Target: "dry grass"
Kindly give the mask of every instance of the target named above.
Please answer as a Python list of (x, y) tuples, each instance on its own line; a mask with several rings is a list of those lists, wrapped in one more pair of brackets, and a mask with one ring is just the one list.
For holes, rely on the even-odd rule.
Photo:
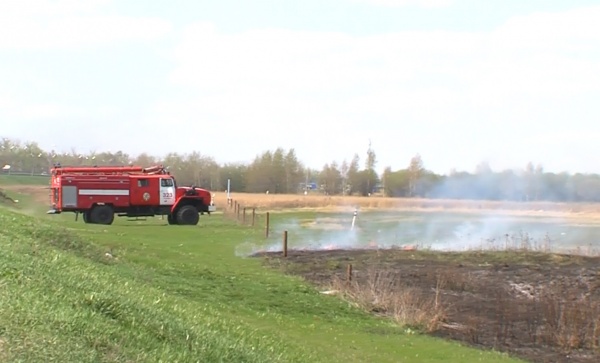
[[(280, 210), (305, 208), (322, 210), (351, 209), (358, 207), (362, 209), (379, 209), (421, 211), (454, 211), (468, 213), (478, 213), (493, 212), (497, 214), (503, 214), (529, 216), (565, 216), (600, 220), (600, 203), (565, 203), (543, 202), (515, 202), (464, 200), (436, 199), (410, 198), (393, 198), (377, 196), (370, 197), (350, 196), (328, 196), (316, 194), (303, 195), (299, 194), (269, 194), (233, 193), (231, 197), (233, 201), (238, 203), (245, 207), (255, 207), (259, 209)], [(224, 208), (228, 205), (226, 193), (215, 193), (215, 204)]]
[(337, 276), (332, 279), (332, 290), (340, 292), (343, 297), (369, 312), (391, 317), (402, 326), (414, 327), (429, 332), (436, 331), (446, 318), (441, 299), (440, 292), (445, 282), (444, 276), (438, 275), (434, 296), (423, 294), (419, 289), (403, 286), (393, 272), (380, 271), (372, 268), (367, 271), (366, 277), (362, 280), (347, 281)]
[(471, 343), (480, 344), (485, 332), (494, 334), (496, 347), (505, 346), (521, 332), (526, 332), (523, 343), (541, 347), (545, 346), (554, 347), (567, 354), (574, 351), (583, 350), (597, 351), (600, 347), (600, 301), (591, 293), (599, 287), (592, 276), (580, 276), (579, 282), (587, 286), (583, 293), (581, 288), (568, 281), (555, 281), (535, 287), (527, 285), (518, 291), (513, 288), (498, 286), (492, 299), (494, 307), (489, 307), (495, 312), (485, 317), (474, 312), (472, 317), (461, 323), (447, 321), (451, 304), (443, 299), (444, 294), (479, 294), (484, 286), (470, 275), (449, 270), (437, 269), (428, 273), (434, 283), (428, 288), (421, 286), (412, 286), (411, 281), (402, 280), (397, 271), (380, 269), (375, 266), (370, 266), (350, 280), (345, 276), (333, 276), (330, 288), (347, 300), (366, 311), (391, 318), (402, 326), (411, 327), (428, 333), (451, 329), (461, 331)]
[[(582, 349), (597, 350), (600, 346), (600, 303), (597, 299), (566, 283), (541, 286), (536, 289), (527, 289), (518, 293), (526, 299), (515, 306), (514, 301), (509, 298), (510, 290), (504, 289), (499, 289), (495, 300), (498, 312), (494, 323), (498, 345), (503, 345), (518, 331), (527, 331), (527, 343), (539, 346), (553, 346), (566, 353)], [(475, 335), (473, 341), (478, 342), (477, 334), (486, 326), (481, 326), (480, 322), (474, 321), (471, 327)]]
[(585, 348), (590, 349), (598, 349), (600, 345), (600, 303), (593, 297), (587, 294), (580, 294), (577, 290), (566, 284), (551, 286), (544, 290), (536, 300), (538, 314), (532, 314), (529, 319), (534, 327), (538, 321), (536, 332), (541, 342), (545, 344), (558, 346), (564, 350), (569, 351)]

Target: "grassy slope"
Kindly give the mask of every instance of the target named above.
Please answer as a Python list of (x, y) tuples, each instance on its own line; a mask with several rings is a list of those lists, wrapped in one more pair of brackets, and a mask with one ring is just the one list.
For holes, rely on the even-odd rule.
[[(119, 218), (113, 227), (91, 226), (73, 222), (72, 215), (34, 218), (0, 209), (0, 225), (11, 227), (0, 230), (0, 332), (0, 361), (166, 361), (170, 362), (205, 361), (267, 362), (272, 361), (324, 362), (351, 361), (358, 362), (511, 361), (499, 354), (476, 351), (432, 338), (408, 334), (384, 321), (377, 320), (351, 307), (332, 296), (322, 295), (301, 281), (263, 269), (258, 260), (237, 258), (234, 253), (235, 245), (245, 241), (259, 242), (261, 233), (229, 223), (217, 215), (203, 218), (199, 227), (168, 226), (159, 219), (130, 223)], [(111, 249), (117, 259), (107, 259), (103, 253)]]

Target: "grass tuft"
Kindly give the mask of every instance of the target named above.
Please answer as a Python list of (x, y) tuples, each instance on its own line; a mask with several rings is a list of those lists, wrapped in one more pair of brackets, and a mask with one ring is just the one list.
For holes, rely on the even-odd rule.
[(429, 333), (437, 330), (445, 319), (444, 305), (441, 300), (440, 291), (444, 284), (444, 277), (440, 274), (437, 281), (436, 292), (433, 297), (422, 293), (420, 289), (412, 288), (401, 281), (393, 271), (384, 271), (371, 267), (366, 270), (366, 277), (360, 280), (353, 280), (349, 281), (337, 275), (332, 278), (331, 289), (340, 292), (343, 297), (356, 304), (368, 312), (390, 317), (396, 322), (402, 326), (413, 328)]

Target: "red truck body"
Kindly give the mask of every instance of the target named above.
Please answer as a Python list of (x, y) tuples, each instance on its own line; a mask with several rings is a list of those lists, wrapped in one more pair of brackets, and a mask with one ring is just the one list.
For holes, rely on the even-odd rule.
[(74, 212), (78, 216), (81, 212), (85, 223), (112, 224), (114, 215), (132, 217), (143, 217), (161, 215), (167, 215), (169, 224), (198, 224), (199, 214), (210, 213), (216, 210), (209, 190), (192, 187), (178, 187), (174, 178), (161, 165), (148, 168), (135, 166), (127, 167), (63, 167), (57, 166), (51, 169), (51, 208), (47, 213), (56, 214), (64, 212)]

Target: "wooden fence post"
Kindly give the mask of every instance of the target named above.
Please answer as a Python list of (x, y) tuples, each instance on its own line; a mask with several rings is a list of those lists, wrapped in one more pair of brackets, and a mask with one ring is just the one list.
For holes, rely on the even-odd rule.
[(265, 233), (265, 237), (268, 238), (269, 236), (269, 212), (266, 212), (266, 222)]
[(283, 236), (283, 257), (287, 257), (288, 243), (288, 232), (289, 231), (285, 230)]
[(252, 208), (252, 224), (253, 228), (255, 224), (255, 216), (256, 218), (255, 208)]
[(352, 278), (352, 264), (348, 264), (347, 269), (347, 281), (348, 283), (351, 282)]

